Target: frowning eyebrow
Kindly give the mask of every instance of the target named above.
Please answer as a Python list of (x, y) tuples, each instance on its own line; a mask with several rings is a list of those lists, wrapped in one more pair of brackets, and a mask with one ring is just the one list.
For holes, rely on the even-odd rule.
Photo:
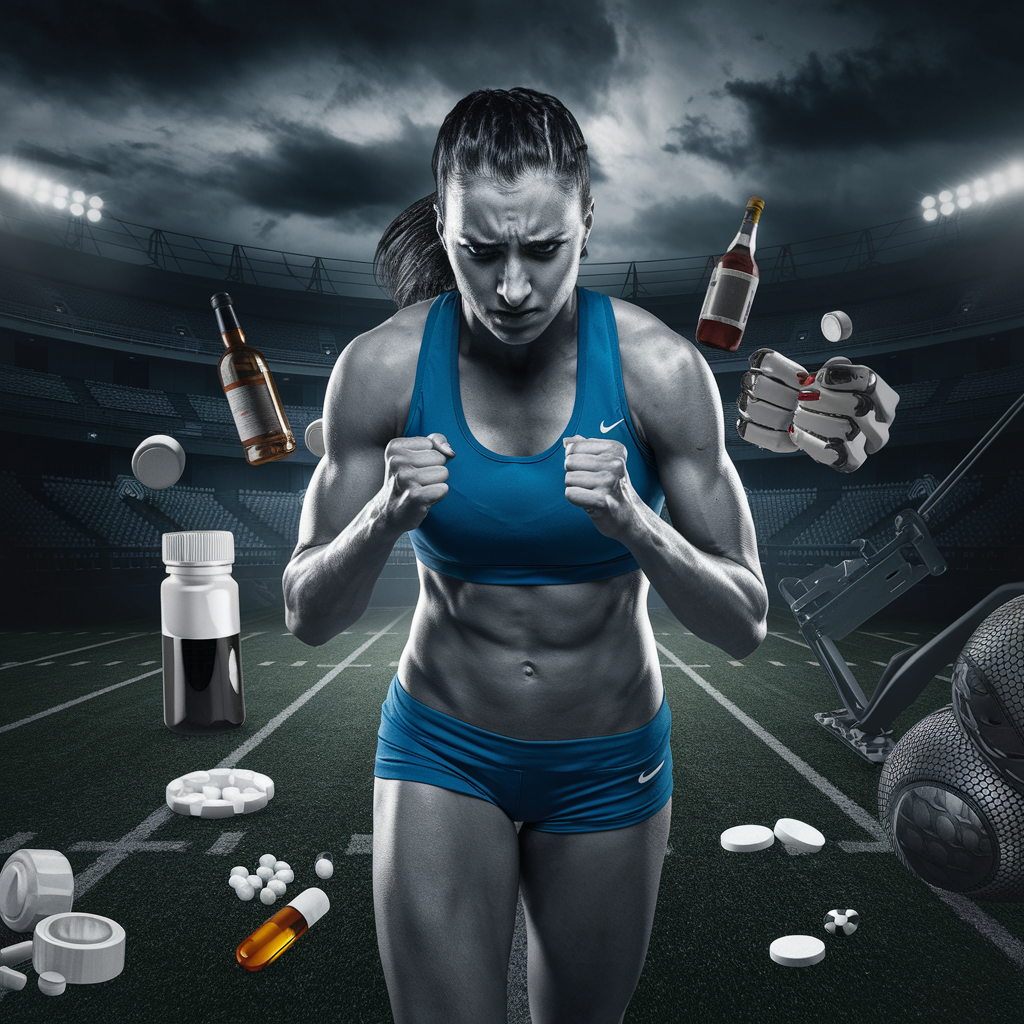
[[(502, 241), (494, 241), (471, 237), (467, 235), (459, 236), (459, 244), (485, 248), (496, 248), (506, 244)], [(569, 237), (568, 235), (559, 235), (546, 237), (530, 237), (524, 240), (523, 245), (547, 245), (567, 241)]]

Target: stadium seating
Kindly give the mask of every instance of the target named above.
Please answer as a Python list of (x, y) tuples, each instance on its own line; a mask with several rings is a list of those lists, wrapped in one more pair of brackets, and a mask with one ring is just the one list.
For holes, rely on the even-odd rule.
[(104, 537), (110, 545), (121, 547), (160, 547), (160, 534), (154, 527), (134, 513), (119, 496), (113, 483), (43, 476), (42, 481), (46, 494), (89, 528)]
[(1024, 472), (1013, 469), (1002, 489), (961, 520), (938, 534), (936, 540), (941, 546), (975, 548), (1018, 549), (1024, 546), (1024, 530), (1022, 526), (1024, 503)]
[(0, 471), (0, 519), (4, 523), (5, 547), (30, 548), (96, 547), (96, 541), (77, 530), (41, 503), (20, 485), (15, 474), (7, 471)]
[(764, 543), (813, 503), (816, 497), (816, 489), (812, 488), (786, 490), (745, 490), (754, 523), (758, 541)]
[(912, 481), (902, 483), (883, 485), (865, 485), (844, 487), (841, 499), (829, 508), (794, 539), (794, 545), (815, 545), (844, 544), (864, 536), (865, 531), (886, 517), (890, 517), (908, 505), (908, 496)]
[(280, 535), (292, 545), (297, 543), (303, 495), (287, 492), (240, 490), (238, 494), (239, 501), (271, 529)]
[(234, 534), (236, 550), (264, 548), (268, 546), (216, 500), (213, 488), (203, 488), (175, 485), (165, 490), (155, 490), (144, 488), (147, 500), (161, 510), (166, 516), (185, 530), (229, 530)]
[(78, 405), (78, 400), (59, 375), (46, 373), (2, 364), (0, 368), (0, 391), (15, 394), (25, 395)]
[(178, 417), (177, 412), (163, 391), (158, 390), (117, 385), (87, 380), (86, 385), (98, 404), (102, 407), (140, 413)]

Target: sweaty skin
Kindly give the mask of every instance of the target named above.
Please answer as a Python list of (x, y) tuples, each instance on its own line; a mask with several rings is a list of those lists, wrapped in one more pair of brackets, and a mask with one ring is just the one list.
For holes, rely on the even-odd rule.
[[(654, 451), (674, 527), (643, 505), (630, 485), (621, 444), (609, 438), (566, 438), (566, 499), (587, 510), (597, 530), (624, 543), (644, 570), (590, 583), (522, 586), (469, 583), (419, 566), (421, 593), (398, 674), (408, 692), (423, 703), (484, 729), (523, 739), (573, 738), (630, 731), (651, 721), (663, 698), (659, 662), (646, 610), (647, 577), (683, 625), (738, 658), (753, 651), (765, 635), (767, 597), (757, 558), (753, 525), (738, 476), (725, 454), (721, 406), (711, 372), (694, 346), (639, 307), (613, 298), (625, 390), (635, 429)], [(535, 455), (563, 436), (576, 397), (576, 272), (592, 220), (547, 174), (528, 174), (512, 187), (478, 176), (449, 191), (446, 220), (437, 222), (463, 299), (458, 368), (467, 425), (481, 445), (505, 455)], [(360, 618), (394, 542), (445, 497), (448, 459), (459, 457), (450, 437), (402, 438), (429, 301), (412, 305), (347, 345), (331, 377), (324, 413), (326, 451), (305, 497), (299, 542), (284, 578), (288, 627), (306, 643), (321, 644)]]

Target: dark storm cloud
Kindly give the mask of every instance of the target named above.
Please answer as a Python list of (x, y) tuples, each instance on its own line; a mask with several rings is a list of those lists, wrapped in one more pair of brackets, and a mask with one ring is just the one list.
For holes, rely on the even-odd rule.
[(295, 124), (280, 125), (273, 134), (274, 144), (269, 154), (238, 153), (228, 158), (216, 180), (247, 202), (276, 214), (302, 213), (320, 217), (341, 217), (361, 210), (376, 220), (375, 212), (385, 206), (395, 212), (434, 190), (430, 162), (435, 133), (407, 123), (401, 136), (393, 141), (362, 145), (343, 140), (323, 130)]
[(61, 93), (68, 103), (86, 102), (100, 94), (129, 89), (158, 98), (178, 97), (211, 100), (211, 88), (226, 87), (239, 76), (320, 56), (371, 69), (376, 79), (386, 67), (386, 76), (395, 82), (426, 69), (433, 77), (457, 91), (479, 86), (542, 83), (582, 102), (604, 85), (617, 51), (616, 34), (598, 6), (587, 0), (519, 0), (513, 5), (497, 0), (453, 0), (442, 5), (413, 0), (292, 4), (230, 0), (103, 0), (75, 4), (54, 0), (6, 3), (0, 45), (0, 76), (15, 77), (39, 89)]
[[(858, 13), (878, 24), (874, 46), (808, 53), (794, 71), (769, 80), (731, 79), (724, 84), (723, 92), (737, 101), (745, 121), (745, 131), (724, 132), (705, 116), (686, 116), (671, 132), (665, 151), (692, 153), (733, 167), (776, 158), (781, 154), (831, 151), (839, 154), (871, 145), (898, 152), (920, 143), (947, 142), (953, 136), (967, 144), (1002, 142), (1018, 134), (1024, 87), (1016, 32), (999, 31), (999, 15), (981, 20), (948, 2), (883, 4), (868, 1), (836, 5), (837, 11)], [(1008, 29), (1016, 15), (1002, 26)]]
[(14, 146), (13, 154), (23, 159), (50, 166), (72, 171), (109, 175), (112, 167), (108, 162), (89, 159), (80, 155), (67, 152), (57, 152), (39, 144), (23, 141)]

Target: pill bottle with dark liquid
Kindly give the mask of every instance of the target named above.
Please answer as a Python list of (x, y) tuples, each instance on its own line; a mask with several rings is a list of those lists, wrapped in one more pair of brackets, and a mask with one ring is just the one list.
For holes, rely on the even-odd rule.
[(756, 246), (757, 225), (764, 206), (763, 200), (754, 196), (749, 199), (740, 229), (727, 251), (717, 262), (712, 274), (700, 315), (695, 336), (699, 343), (726, 351), (734, 351), (738, 348), (746, 326), (759, 278), (759, 272), (753, 257)]
[(245, 718), (239, 643), (240, 622), (237, 584), (230, 573), (235, 554), (232, 532), (212, 530), (162, 534), (162, 555), (168, 574), (161, 587), (161, 608), (163, 655), (164, 724), (174, 732), (186, 735), (204, 735), (224, 732), (242, 725)]
[(267, 363), (260, 352), (247, 344), (229, 294), (217, 293), (210, 298), (226, 350), (218, 363), (218, 372), (248, 463), (256, 465), (287, 457), (296, 450), (296, 443)]

